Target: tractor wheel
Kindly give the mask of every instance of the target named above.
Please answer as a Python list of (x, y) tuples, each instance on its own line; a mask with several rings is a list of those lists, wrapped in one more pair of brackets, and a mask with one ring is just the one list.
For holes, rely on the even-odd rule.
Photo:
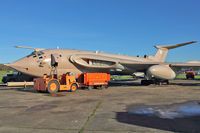
[(49, 81), (48, 85), (47, 90), (49, 93), (54, 94), (58, 92), (59, 90), (59, 84), (57, 80), (53, 80)]
[(71, 85), (70, 90), (71, 92), (75, 92), (78, 88), (78, 87), (75, 83)]
[(106, 85), (102, 85), (101, 84), (100, 89), (107, 89), (109, 87)]

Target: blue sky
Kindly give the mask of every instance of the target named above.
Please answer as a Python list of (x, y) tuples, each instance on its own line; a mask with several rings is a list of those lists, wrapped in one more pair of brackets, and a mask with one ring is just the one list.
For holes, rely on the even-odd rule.
[[(12, 62), (32, 52), (32, 50), (14, 48), (15, 45), (42, 48), (55, 48), (58, 46), (61, 48), (88, 50), (93, 51), (103, 51), (109, 53), (128, 55), (132, 56), (148, 54), (149, 55), (153, 55), (157, 52), (153, 45), (162, 45), (175, 44), (190, 41), (200, 41), (200, 2), (199, 0), (0, 0), (0, 63), (7, 63)], [(189, 60), (200, 60), (199, 52), (200, 50), (200, 42), (176, 49), (171, 50), (168, 54), (166, 62), (183, 62)]]

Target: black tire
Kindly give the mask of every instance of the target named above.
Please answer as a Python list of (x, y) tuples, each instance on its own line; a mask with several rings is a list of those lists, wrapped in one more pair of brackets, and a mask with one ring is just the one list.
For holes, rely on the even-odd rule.
[(78, 88), (77, 83), (76, 85), (75, 83), (71, 85), (70, 90), (71, 92), (75, 92)]
[(105, 89), (108, 88), (107, 85), (103, 85), (102, 84), (101, 89)]
[(153, 81), (150, 80), (141, 80), (141, 85), (143, 85), (147, 86), (153, 83), (150, 83)]
[[(57, 80), (53, 80), (49, 81), (48, 85), (47, 90), (49, 93), (54, 94), (58, 92), (59, 90), (59, 84)], [(55, 88), (51, 88), (51, 85), (54, 84), (57, 86)]]
[(88, 90), (92, 90), (93, 86), (88, 86)]
[(93, 86), (94, 89), (98, 89), (98, 86)]
[(169, 80), (166, 80), (166, 84), (169, 85)]
[(6, 78), (3, 78), (2, 81), (3, 83), (7, 83), (8, 82)]
[(192, 78), (194, 81), (195, 78), (193, 74)]
[(141, 80), (141, 85), (146, 85), (146, 80)]

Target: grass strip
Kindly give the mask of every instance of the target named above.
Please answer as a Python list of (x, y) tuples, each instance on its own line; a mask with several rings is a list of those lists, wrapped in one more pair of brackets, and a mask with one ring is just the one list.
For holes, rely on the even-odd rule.
[(116, 80), (119, 79), (124, 79), (133, 78), (133, 76), (129, 75), (125, 75), (117, 76), (113, 75), (112, 77), (111, 75), (111, 78)]
[(0, 85), (2, 82), (3, 76), (0, 76)]
[(102, 103), (102, 100), (100, 100), (97, 105), (95, 109), (94, 109), (92, 113), (88, 118), (84, 125), (80, 130), (79, 133), (83, 133), (84, 131), (87, 127), (87, 126), (94, 116), (96, 112)]
[(4, 83), (2, 81), (4, 75), (13, 73), (13, 71), (8, 71), (10, 72), (4, 71), (0, 71), (0, 84)]
[[(178, 79), (186, 79), (186, 75), (181, 74), (183, 75), (179, 75), (175, 78)], [(195, 79), (200, 79), (200, 75), (195, 75)]]

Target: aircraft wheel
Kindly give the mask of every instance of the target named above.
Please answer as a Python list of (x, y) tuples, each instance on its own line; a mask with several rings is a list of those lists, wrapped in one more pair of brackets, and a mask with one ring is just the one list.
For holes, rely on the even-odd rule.
[(166, 84), (169, 85), (169, 81), (167, 80), (166, 79)]
[(141, 80), (141, 85), (146, 85), (146, 86), (150, 85), (152, 81), (150, 80)]
[(71, 92), (75, 92), (78, 88), (78, 87), (75, 83), (71, 85), (70, 90)]
[(59, 84), (57, 80), (53, 80), (49, 81), (48, 85), (47, 90), (49, 93), (54, 94), (58, 92), (59, 90)]

